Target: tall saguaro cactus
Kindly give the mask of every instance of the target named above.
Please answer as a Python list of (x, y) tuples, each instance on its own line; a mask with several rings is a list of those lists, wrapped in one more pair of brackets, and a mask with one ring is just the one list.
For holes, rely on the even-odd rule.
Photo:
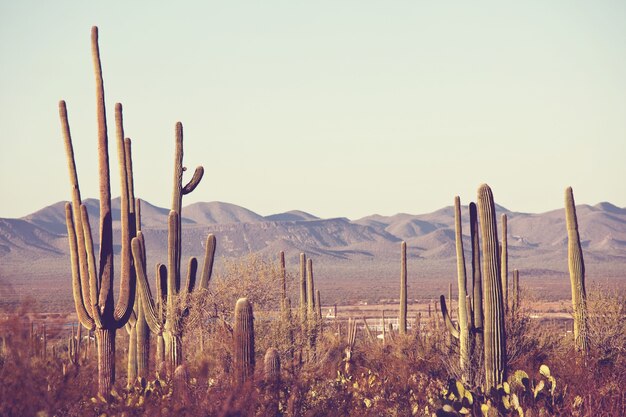
[(90, 330), (95, 330), (98, 352), (98, 392), (104, 399), (108, 397), (115, 379), (115, 332), (128, 321), (133, 309), (135, 294), (135, 275), (131, 265), (130, 242), (135, 233), (134, 220), (134, 198), (132, 186), (132, 169), (130, 153), (130, 139), (124, 138), (121, 103), (115, 106), (118, 154), (121, 180), (121, 258), (120, 289), (118, 301), (114, 301), (113, 235), (107, 130), (103, 80), (98, 41), (98, 28), (94, 26), (91, 31), (91, 44), (96, 84), (96, 100), (98, 131), (98, 156), (100, 215), (99, 224), (100, 252), (98, 265), (95, 260), (93, 239), (86, 207), (82, 204), (65, 101), (59, 102), (59, 111), (67, 156), (72, 196), (72, 203), (65, 206), (71, 261), (73, 296), (78, 317), (81, 324)]
[(568, 239), (568, 264), (570, 277), (574, 319), (574, 336), (576, 349), (586, 356), (588, 350), (587, 313), (586, 301), (585, 278), (585, 269), (582, 250), (578, 228), (575, 204), (572, 187), (568, 187), (565, 191), (565, 210)]
[(253, 377), (255, 365), (255, 347), (253, 307), (247, 298), (240, 298), (237, 302), (235, 308), (235, 320), (233, 328), (234, 345), (234, 350), (235, 384), (238, 385), (242, 384), (247, 380)]
[(402, 241), (401, 244), (401, 265), (400, 300), (400, 307), (399, 328), (399, 332), (401, 335), (405, 335), (407, 331), (407, 270), (406, 255), (407, 251), (406, 242)]
[(506, 378), (506, 339), (504, 319), (504, 308), (500, 270), (496, 218), (494, 201), (492, 192), (488, 184), (482, 184), (478, 190), (478, 210), (480, 221), (482, 244), (484, 283), (484, 350), (485, 382), (487, 390), (503, 382)]

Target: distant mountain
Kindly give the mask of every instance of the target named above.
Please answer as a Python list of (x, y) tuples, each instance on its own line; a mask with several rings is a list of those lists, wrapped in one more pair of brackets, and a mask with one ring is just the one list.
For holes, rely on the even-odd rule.
[(265, 221), (263, 217), (245, 208), (233, 204), (220, 202), (199, 202), (184, 207), (183, 212), (184, 217), (189, 219), (198, 224), (216, 224), (239, 223), (251, 223)]
[[(221, 202), (193, 203), (183, 208), (183, 256), (203, 256), (203, 246), (208, 232), (216, 235), (218, 264), (225, 258), (234, 258), (252, 254), (274, 258), (279, 251), (284, 251), (290, 265), (297, 265), (300, 251), (319, 261), (318, 274), (322, 285), (332, 286), (349, 277), (351, 284), (363, 279), (382, 288), (395, 288), (399, 255), (399, 241), (407, 241), (409, 260), (421, 278), (440, 277), (448, 281), (455, 273), (454, 215), (451, 205), (427, 214), (400, 213), (392, 216), (372, 215), (353, 221), (344, 218), (322, 219), (305, 212), (294, 210), (265, 217), (237, 205)], [(64, 202), (59, 202), (19, 219), (0, 219), (0, 282), (5, 279), (14, 284), (26, 280), (45, 280), (67, 284), (70, 273), (65, 221)], [(552, 276), (561, 280), (567, 272), (567, 236), (563, 209), (536, 214), (514, 212), (498, 206), (498, 214), (507, 212), (509, 236), (509, 265), (524, 270), (526, 279)], [(604, 202), (593, 206), (577, 205), (577, 213), (586, 264), (593, 277), (625, 277), (623, 271), (626, 266), (626, 209)], [(167, 247), (167, 218), (169, 210), (141, 201), (142, 224), (150, 263), (165, 260)], [(89, 199), (83, 202), (88, 208), (94, 239), (97, 243), (99, 207), (97, 200)], [(467, 261), (470, 253), (468, 209), (465, 205), (462, 209), (464, 241)], [(115, 233), (114, 242), (119, 242), (119, 198), (112, 201)]]
[(320, 218), (308, 213), (301, 211), (297, 210), (294, 210), (283, 213), (275, 214), (274, 215), (266, 216), (265, 219), (269, 221), (284, 222), (309, 221), (312, 220), (320, 220)]

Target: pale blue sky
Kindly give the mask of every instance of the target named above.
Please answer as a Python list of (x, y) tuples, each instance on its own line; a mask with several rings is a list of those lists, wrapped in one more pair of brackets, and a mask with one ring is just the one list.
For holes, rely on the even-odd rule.
[[(469, 202), (482, 182), (491, 184), (497, 202), (515, 211), (539, 212), (562, 207), (565, 186), (573, 186), (577, 202), (592, 204), (605, 200), (626, 207), (626, 3), (622, 1), (429, 2), (423, 1), (253, 1), (143, 2), (27, 1), (0, 0), (0, 217), (19, 217), (70, 196), (57, 107), (58, 99), (67, 100), (83, 198), (97, 195), (95, 100), (89, 41), (91, 25), (99, 25), (110, 132), (115, 101), (124, 103), (126, 134), (133, 139), (136, 195), (166, 208), (170, 203), (174, 122), (181, 120), (185, 126), (185, 165), (205, 165), (206, 175), (198, 189), (183, 202), (219, 200), (239, 204), (264, 215), (298, 208), (323, 217), (428, 212), (453, 203), (454, 194)], [(118, 178), (113, 177), (113, 195), (118, 195)]]

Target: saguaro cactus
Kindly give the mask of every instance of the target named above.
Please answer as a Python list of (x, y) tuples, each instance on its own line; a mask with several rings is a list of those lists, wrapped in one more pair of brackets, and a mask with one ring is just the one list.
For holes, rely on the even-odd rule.
[(242, 384), (247, 380), (253, 377), (255, 365), (255, 347), (253, 307), (247, 298), (240, 298), (237, 302), (235, 308), (235, 314), (233, 331), (234, 343), (234, 354), (235, 382), (236, 386)]
[(300, 316), (302, 331), (302, 335), (306, 334), (307, 314), (307, 281), (306, 268), (307, 264), (306, 260), (306, 256), (303, 252), (300, 255)]
[(401, 244), (401, 268), (400, 291), (400, 304), (399, 327), (399, 332), (401, 335), (405, 335), (407, 331), (407, 274), (406, 251), (407, 251), (406, 242), (402, 241)]
[(588, 350), (587, 314), (586, 301), (585, 278), (585, 270), (582, 249), (580, 242), (574, 197), (572, 188), (568, 187), (565, 191), (565, 206), (566, 222), (568, 238), (568, 264), (570, 275), (573, 308), (574, 322), (574, 337), (576, 349), (586, 356)]
[(504, 309), (498, 252), (498, 244), (495, 208), (492, 191), (486, 183), (478, 188), (478, 209), (480, 221), (482, 244), (484, 283), (484, 324), (485, 382), (487, 390), (503, 382), (506, 378), (506, 338), (504, 320)]
[(515, 313), (519, 312), (520, 304), (520, 295), (519, 276), (519, 272), (516, 268), (513, 271), (513, 280), (512, 289), (513, 293), (512, 304), (512, 309), (513, 313)]
[[(172, 208), (168, 217), (168, 256), (167, 269), (162, 271), (162, 266), (157, 266), (157, 302), (154, 301), (146, 276), (145, 244), (143, 235), (140, 231), (132, 242), (132, 249), (139, 286), (141, 300), (144, 310), (146, 321), (151, 331), (158, 335), (157, 346), (157, 357), (162, 350), (169, 376), (182, 362), (182, 321), (188, 310), (188, 297), (196, 286), (196, 278), (198, 263), (194, 256), (189, 259), (186, 284), (181, 288), (181, 273), (180, 262), (182, 249), (181, 227), (182, 196), (191, 193), (197, 186), (202, 178), (203, 167), (197, 167), (191, 180), (183, 187), (182, 176), (185, 169), (183, 165), (183, 125), (177, 121), (175, 129), (175, 147), (174, 184)], [(199, 284), (200, 288), (208, 288), (211, 276), (216, 245), (215, 236), (208, 234), (205, 246), (205, 257)], [(162, 279), (166, 272), (167, 279)]]
[(502, 228), (501, 256), (501, 275), (503, 296), (503, 300), (505, 311), (508, 311), (509, 306), (508, 287), (508, 234), (507, 215), (503, 213), (501, 216)]
[(269, 348), (266, 352), (264, 359), (264, 370), (266, 383), (270, 384), (274, 384), (280, 381), (280, 357), (277, 349), (273, 348)]
[(98, 348), (98, 392), (103, 398), (108, 398), (115, 376), (115, 342), (116, 330), (125, 325), (132, 311), (135, 295), (135, 276), (130, 260), (130, 242), (134, 234), (133, 190), (128, 186), (132, 181), (131, 155), (125, 150), (130, 149), (130, 139), (124, 138), (122, 118), (122, 106), (118, 103), (115, 108), (116, 112), (117, 139), (121, 181), (121, 273), (119, 298), (116, 305), (113, 293), (114, 278), (113, 257), (113, 236), (107, 131), (103, 81), (98, 42), (98, 28), (93, 26), (91, 33), (91, 43), (96, 83), (96, 94), (98, 133), (98, 162), (100, 198), (100, 250), (99, 263), (96, 265), (92, 235), (86, 206), (82, 205), (65, 101), (59, 102), (59, 111), (67, 156), (72, 194), (72, 203), (66, 204), (65, 208), (71, 259), (72, 283), (75, 306), (80, 323), (90, 330), (95, 329), (96, 340)]

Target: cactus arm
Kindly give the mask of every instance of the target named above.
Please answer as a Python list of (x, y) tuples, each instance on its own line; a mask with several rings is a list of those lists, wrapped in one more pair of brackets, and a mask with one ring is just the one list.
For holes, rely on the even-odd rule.
[(113, 275), (113, 242), (109, 161), (105, 103), (104, 94), (104, 86), (98, 42), (98, 28), (94, 26), (91, 32), (91, 43), (94, 72), (96, 80), (96, 98), (98, 133), (98, 158), (99, 180), (100, 222), (100, 251), (98, 276), (100, 283), (98, 304), (108, 311), (113, 309), (113, 294), (111, 290)]
[(97, 328), (103, 328), (102, 318), (101, 316), (102, 312), (98, 303), (98, 294), (100, 290), (96, 269), (92, 235), (86, 206), (83, 204), (80, 208), (84, 234), (87, 257), (89, 281), (90, 298), (92, 302), (92, 306), (87, 306), (88, 312), (90, 308), (92, 313), (91, 315)]
[(195, 168), (194, 174), (188, 183), (181, 190), (183, 195), (186, 195), (192, 192), (197, 186), (200, 182), (202, 178), (204, 173), (204, 169), (201, 165)]
[(71, 205), (70, 203), (66, 203), (65, 208), (68, 237), (70, 248), (70, 252), (72, 279), (72, 284), (74, 303), (78, 318), (81, 324), (91, 331), (95, 328), (94, 322), (87, 311), (84, 302), (79, 274), (79, 268), (78, 249), (76, 235), (76, 230), (74, 226)]
[(91, 302), (89, 288), (89, 276), (86, 256), (84, 235), (80, 210), (80, 205), (82, 204), (75, 161), (70, 129), (68, 119), (67, 110), (65, 101), (59, 101), (59, 112), (62, 128), (67, 159), (71, 187), (74, 227), (77, 245), (81, 290), (84, 305), (91, 306)]
[[(472, 244), (472, 276), (473, 298), (474, 302), (473, 313), (474, 331), (478, 330), (482, 331), (483, 325), (483, 299), (482, 282), (481, 269), (480, 248), (477, 205), (473, 202), (469, 204), (470, 220), (470, 232)], [(482, 346), (481, 338), (480, 334), (478, 338), (479, 348)]]
[(466, 373), (469, 365), (469, 333), (466, 300), (467, 293), (466, 286), (466, 273), (462, 233), (461, 215), (460, 198), (456, 195), (454, 200), (455, 214), (455, 240), (457, 263), (458, 293), (458, 311), (460, 359), (460, 366), (464, 373)]
[(188, 294), (192, 292), (195, 286), (196, 281), (196, 277), (198, 266), (198, 260), (194, 257), (190, 257), (188, 264), (188, 270), (186, 284), (184, 288), (185, 293)]
[(137, 278), (140, 296), (142, 301), (141, 306), (143, 308), (146, 321), (151, 331), (157, 334), (161, 333), (163, 329), (162, 322), (157, 312), (147, 279), (142, 258), (143, 250), (141, 237), (141, 235), (132, 240), (132, 251)]
[(164, 319), (163, 314), (167, 300), (167, 269), (165, 265), (157, 263), (156, 268), (156, 274), (155, 276), (157, 297), (156, 301), (157, 315), (159, 322), (163, 323)]
[(441, 295), (440, 298), (441, 306), (441, 310), (444, 322), (450, 333), (455, 339), (460, 339), (460, 333), (459, 329), (452, 321), (449, 314), (446, 303), (444, 295)]
[(286, 267), (285, 260), (285, 256), (284, 251), (280, 251), (279, 254), (280, 275), (281, 277), (282, 290), (281, 299), (284, 301), (287, 297)]
[(199, 286), (199, 287), (204, 289), (208, 289), (212, 274), (215, 253), (216, 247), (216, 238), (212, 233), (207, 236), (205, 247), (205, 253)]
[(115, 308), (114, 317), (121, 327), (128, 319), (133, 309), (135, 299), (136, 281), (136, 275), (132, 265), (131, 239), (135, 237), (136, 227), (134, 223), (134, 218), (131, 222), (131, 211), (134, 211), (134, 197), (130, 193), (131, 186), (129, 184), (132, 180), (132, 171), (128, 164), (130, 160), (130, 155), (127, 155), (127, 150), (130, 151), (130, 141), (126, 144), (124, 139), (123, 118), (123, 111), (121, 103), (116, 103), (115, 108), (116, 136), (117, 142), (120, 182), (120, 206), (121, 228), (121, 255), (120, 284), (119, 297)]

